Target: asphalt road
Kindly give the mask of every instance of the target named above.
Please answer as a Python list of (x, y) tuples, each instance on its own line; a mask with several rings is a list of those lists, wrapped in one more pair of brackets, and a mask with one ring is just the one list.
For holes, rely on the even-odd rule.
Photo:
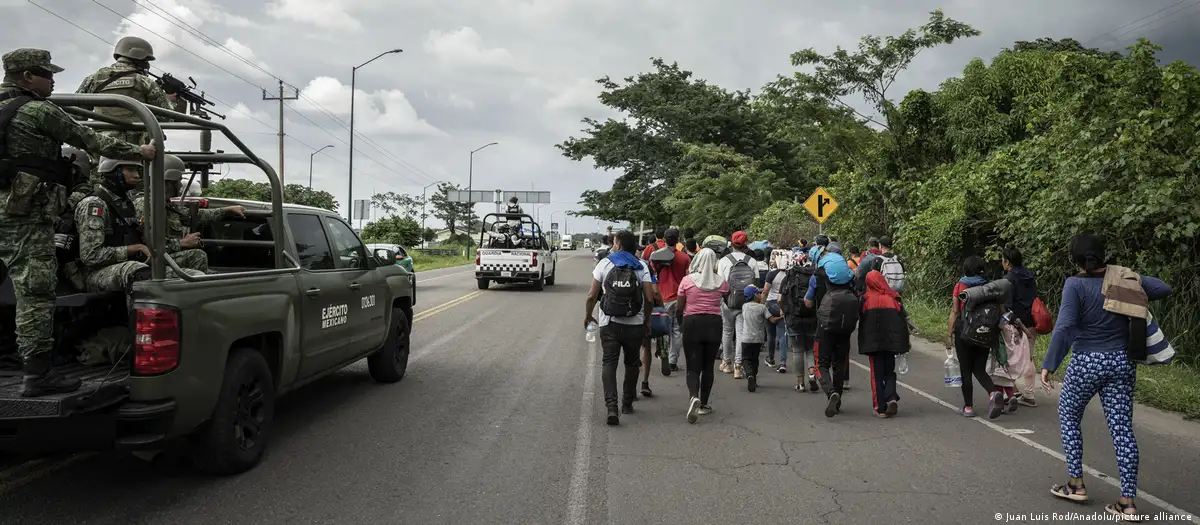
[[(280, 401), (271, 451), (259, 468), (234, 478), (209, 478), (168, 460), (156, 465), (109, 453), (0, 463), (0, 523), (94, 524), (191, 523), (471, 524), (840, 523), (983, 523), (1068, 521), (1055, 513), (1097, 514), (1120, 494), (1113, 484), (1117, 468), (1098, 401), (1091, 404), (1084, 424), (1088, 486), (1093, 502), (1080, 506), (1051, 497), (1049, 486), (1065, 480), (1053, 398), (990, 422), (957, 416), (958, 391), (942, 387), (940, 350), (926, 344), (910, 357), (910, 373), (902, 377), (900, 416), (884, 421), (871, 416), (866, 370), (855, 366), (841, 416), (824, 418), (822, 396), (792, 391), (793, 376), (764, 372), (756, 394), (727, 374), (717, 378), (710, 414), (691, 426), (683, 419), (688, 395), (682, 374), (652, 375), (653, 399), (640, 399), (618, 427), (604, 426), (598, 348), (584, 343), (580, 319), (591, 263), (583, 251), (565, 252), (557, 284), (539, 292), (509, 285), (478, 292), (468, 266), (422, 273), (409, 373), (399, 385), (375, 385), (361, 362)], [(1141, 456), (1142, 513), (1200, 512), (1200, 425), (1140, 406), (1135, 412)]]

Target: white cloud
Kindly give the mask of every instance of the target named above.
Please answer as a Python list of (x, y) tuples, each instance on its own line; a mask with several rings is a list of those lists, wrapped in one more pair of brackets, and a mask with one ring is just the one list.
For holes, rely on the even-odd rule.
[(275, 0), (266, 6), (266, 11), (269, 16), (278, 20), (298, 22), (330, 30), (360, 30), (364, 27), (361, 22), (349, 14), (343, 4), (336, 0)]
[[(396, 135), (444, 137), (449, 135), (420, 117), (403, 92), (399, 90), (382, 90), (370, 93), (360, 89), (355, 89), (355, 132)], [(295, 109), (303, 111), (319, 111), (313, 102), (346, 121), (350, 112), (350, 87), (331, 77), (322, 76), (314, 79), (301, 89), (308, 101), (303, 99), (295, 103)]]
[(253, 81), (260, 81), (269, 77), (258, 68), (266, 69), (266, 64), (256, 59), (252, 49), (232, 38), (227, 38), (222, 46), (214, 45), (207, 39), (200, 38), (193, 33), (201, 32), (211, 38), (210, 29), (204, 27), (206, 22), (221, 24), (231, 20), (236, 26), (248, 22), (245, 18), (230, 15), (206, 0), (186, 2), (182, 0), (159, 0), (154, 3), (166, 16), (139, 3), (132, 14), (120, 22), (113, 34), (118, 37), (137, 36), (146, 39), (154, 47), (156, 59), (155, 65), (167, 71), (177, 73), (179, 77), (194, 76), (206, 76), (200, 73), (180, 74), (174, 70), (186, 65), (192, 70), (211, 71), (213, 67), (209, 62)]
[(485, 48), (482, 39), (477, 31), (467, 25), (455, 31), (445, 32), (431, 29), (424, 43), (424, 50), (444, 63), (456, 65), (513, 66), (516, 61), (512, 54), (505, 48)]

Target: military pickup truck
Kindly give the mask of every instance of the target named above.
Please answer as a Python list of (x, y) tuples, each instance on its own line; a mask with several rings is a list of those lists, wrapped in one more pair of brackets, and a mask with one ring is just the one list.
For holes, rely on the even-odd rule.
[[(281, 183), (272, 169), (220, 123), (141, 104), (121, 95), (55, 95), (52, 100), (96, 129), (148, 130), (161, 153), (163, 129), (219, 131), (242, 153), (173, 152), (191, 166), (238, 163), (256, 166), (265, 173), (272, 187), (272, 202), (185, 198), (192, 208), (243, 205), (246, 217), (221, 220), (202, 229), (201, 235), (213, 274), (167, 279), (167, 268), (182, 273), (165, 248), (165, 191), (162, 153), (153, 161), (146, 177), (147, 245), (152, 253), (152, 279), (134, 284), (131, 294), (69, 293), (58, 297), (55, 326), (57, 360), (65, 373), (84, 379), (83, 387), (73, 393), (34, 398), (21, 398), (21, 372), (7, 372), (0, 379), (0, 451), (117, 449), (147, 455), (183, 444), (200, 470), (228, 475), (251, 469), (261, 460), (271, 437), (276, 398), (366, 357), (370, 376), (380, 383), (395, 383), (404, 377), (407, 367), (414, 292), (411, 275), (401, 266), (377, 259), (341, 217), (327, 210), (281, 203)], [(115, 363), (88, 367), (75, 360), (77, 343), (106, 325), (128, 325), (134, 340)], [(130, 108), (145, 125), (123, 124), (82, 108), (104, 106)]]
[(483, 219), (483, 224), (475, 262), (475, 275), (479, 289), (486, 290), (491, 282), (502, 283), (527, 283), (533, 285), (534, 290), (541, 291), (545, 286), (555, 284), (558, 246), (549, 243), (532, 217), (526, 214), (488, 214)]

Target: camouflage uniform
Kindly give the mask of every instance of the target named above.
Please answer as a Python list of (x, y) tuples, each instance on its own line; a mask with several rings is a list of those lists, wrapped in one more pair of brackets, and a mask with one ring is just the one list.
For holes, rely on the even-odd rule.
[[(168, 202), (165, 207), (166, 215), (166, 250), (181, 268), (197, 270), (205, 273), (209, 273), (207, 254), (200, 248), (185, 249), (180, 246), (180, 242), (183, 237), (191, 233), (185, 223), (189, 219), (188, 210), (177, 202)], [(224, 217), (225, 213), (220, 209), (203, 209), (198, 211), (198, 226), (202, 227)], [(147, 219), (145, 211), (145, 200), (140, 196), (133, 201), (137, 211), (138, 222), (144, 227)]]
[[(0, 202), (6, 203), (0, 211), (0, 259), (7, 267), (12, 278), (17, 302), (16, 327), (19, 351), (24, 360), (27, 395), (42, 395), (30, 391), (30, 380), (36, 383), (49, 375), (53, 342), (53, 320), (57, 267), (54, 242), (54, 222), (66, 205), (67, 195), (64, 186), (51, 183), (40, 184), (36, 173), (17, 167), (11, 171), (14, 178), (11, 186), (0, 190)], [(44, 161), (61, 159), (61, 145), (65, 143), (93, 152), (117, 158), (141, 159), (141, 149), (136, 145), (101, 135), (73, 120), (64, 110), (23, 88), (7, 82), (0, 85), (0, 96), (30, 96), (34, 99), (21, 107), (7, 127), (5, 148), (0, 157), (7, 159), (33, 158)], [(18, 72), (35, 68), (56, 74), (63, 69), (51, 63), (51, 54), (45, 50), (22, 48), (6, 54), (2, 58), (5, 71)], [(0, 107), (11, 102), (11, 98), (0, 102)]]
[[(87, 77), (77, 89), (76, 93), (97, 93), (123, 95), (147, 104), (180, 112), (186, 112), (186, 102), (181, 100), (172, 103), (160, 86), (129, 59), (121, 57), (114, 64), (100, 68), (97, 72)], [(140, 144), (149, 143), (149, 134), (142, 132), (107, 131), (105, 133), (125, 141)], [(103, 107), (95, 109), (98, 113), (111, 117), (132, 122), (139, 121), (130, 110), (122, 108)], [(112, 77), (121, 73), (125, 74), (101, 89), (96, 89)], [(160, 117), (159, 120), (168, 120)]]

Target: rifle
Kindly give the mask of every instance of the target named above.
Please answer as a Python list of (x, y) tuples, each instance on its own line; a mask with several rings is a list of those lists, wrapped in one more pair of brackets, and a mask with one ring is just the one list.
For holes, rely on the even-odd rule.
[(205, 98), (204, 92), (196, 93), (193, 89), (198, 85), (192, 77), (187, 78), (192, 83), (190, 87), (182, 81), (167, 73), (159, 76), (146, 70), (148, 75), (154, 78), (167, 94), (173, 94), (189, 103), (190, 113), (196, 116), (207, 120), (211, 120), (210, 113), (223, 120), (227, 117), (207, 109), (205, 106), (215, 106), (215, 103)]

